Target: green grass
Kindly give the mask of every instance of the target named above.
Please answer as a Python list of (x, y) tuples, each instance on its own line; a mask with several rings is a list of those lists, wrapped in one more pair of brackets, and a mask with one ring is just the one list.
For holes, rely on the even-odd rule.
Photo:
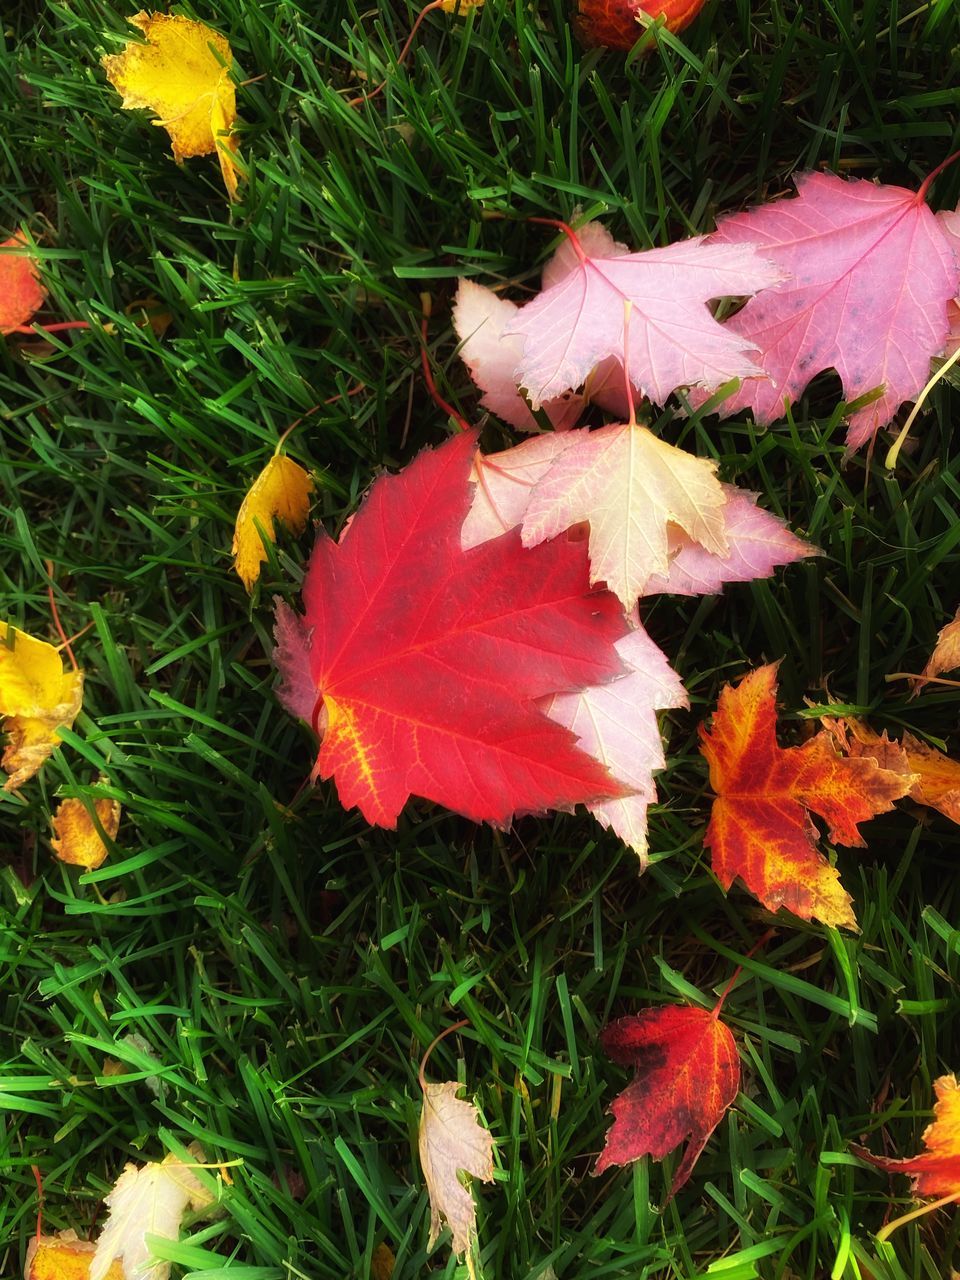
[[(960, 690), (933, 687), (913, 702), (891, 673), (918, 669), (960, 598), (958, 393), (936, 390), (894, 477), (863, 453), (845, 463), (835, 381), (821, 378), (788, 421), (761, 433), (747, 421), (658, 419), (663, 436), (706, 456), (818, 543), (825, 556), (706, 600), (657, 599), (644, 617), (689, 687), (693, 710), (668, 717), (670, 759), (651, 824), (652, 870), (639, 880), (634, 857), (584, 816), (529, 820), (500, 835), (416, 802), (393, 833), (370, 829), (325, 786), (296, 796), (311, 761), (308, 737), (276, 704), (269, 662), (272, 594), (293, 599), (311, 538), (283, 539), (251, 603), (230, 568), (231, 528), (243, 493), (293, 419), (333, 397), (291, 437), (290, 452), (318, 476), (317, 518), (336, 531), (380, 467), (395, 468), (452, 429), (426, 394), (418, 363), (419, 290), (435, 295), (431, 353), (443, 392), (469, 416), (477, 401), (447, 323), (457, 274), (533, 287), (551, 240), (525, 217), (596, 214), (637, 247), (711, 229), (715, 216), (786, 189), (793, 171), (818, 166), (911, 186), (960, 143), (960, 10), (956, 5), (712, 0), (683, 39), (660, 36), (648, 57), (580, 51), (560, 1), (491, 0), (465, 21), (435, 15), (381, 99), (358, 111), (344, 101), (391, 70), (415, 7), (275, 0), (178, 7), (228, 36), (241, 80), (243, 203), (228, 210), (214, 159), (174, 166), (164, 133), (120, 106), (98, 63), (126, 37), (133, 3), (9, 0), (0, 23), (0, 233), (25, 224), (40, 245), (51, 319), (89, 318), (92, 328), (50, 340), (0, 341), (0, 588), (3, 617), (52, 638), (45, 561), (54, 562), (58, 607), (87, 671), (85, 709), (63, 747), (18, 795), (0, 794), (0, 1275), (16, 1278), (38, 1209), (32, 1165), (43, 1173), (45, 1227), (91, 1232), (121, 1166), (199, 1140), (213, 1159), (236, 1160), (222, 1215), (166, 1251), (193, 1280), (366, 1280), (379, 1241), (396, 1252), (395, 1279), (460, 1274), (444, 1242), (427, 1257), (428, 1207), (416, 1157), (418, 1057), (440, 1029), (465, 1016), (471, 1025), (435, 1051), (431, 1074), (463, 1080), (497, 1139), (497, 1184), (477, 1189), (480, 1255), (486, 1280), (649, 1278), (935, 1280), (960, 1261), (960, 1216), (948, 1209), (877, 1244), (873, 1234), (909, 1191), (846, 1153), (850, 1140), (909, 1154), (929, 1119), (934, 1077), (960, 1066), (960, 833), (942, 818), (907, 806), (867, 827), (869, 848), (836, 855), (863, 929), (847, 937), (781, 917), (774, 941), (748, 963), (725, 1009), (743, 1050), (744, 1088), (678, 1198), (659, 1213), (678, 1156), (591, 1178), (611, 1099), (628, 1077), (596, 1051), (596, 1032), (609, 1017), (670, 1000), (710, 1001), (771, 920), (748, 894), (718, 889), (701, 846), (709, 800), (695, 730), (725, 680), (778, 657), (789, 733), (802, 733), (803, 697), (857, 705), (883, 726), (959, 746)], [(117, 849), (101, 870), (83, 875), (53, 862), (48, 819), (59, 796), (114, 794), (125, 808)], [(159, 340), (125, 309), (156, 297), (173, 321)], [(937, 179), (935, 205), (958, 204), (960, 166)]]

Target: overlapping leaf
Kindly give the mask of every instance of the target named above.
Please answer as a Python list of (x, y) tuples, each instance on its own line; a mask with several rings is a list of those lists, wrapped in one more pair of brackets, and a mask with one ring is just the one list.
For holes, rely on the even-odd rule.
[(873, 758), (844, 758), (837, 753), (831, 733), (825, 729), (799, 747), (780, 748), (776, 736), (776, 664), (769, 664), (746, 675), (736, 687), (724, 686), (711, 729), (701, 726), (701, 748), (710, 766), (710, 784), (716, 796), (704, 842), (711, 852), (713, 869), (725, 889), (738, 877), (769, 910), (785, 907), (802, 918), (850, 928), (857, 927), (850, 897), (840, 884), (839, 873), (816, 848), (817, 833), (809, 815), (814, 812), (826, 821), (830, 839), (851, 847), (865, 844), (857, 824), (892, 808), (895, 800), (908, 793), (914, 778), (880, 767)]
[(316, 711), (310, 715), (324, 735), (316, 767), (320, 776), (334, 779), (345, 807), (359, 806), (367, 820), (391, 827), (411, 792), (476, 819), (506, 824), (515, 812), (533, 812), (617, 797), (625, 788), (578, 746), (572, 733), (549, 720), (537, 700), (606, 682), (624, 671), (614, 646), (628, 628), (614, 596), (590, 589), (584, 545), (561, 537), (532, 551), (524, 548), (516, 530), (464, 553), (459, 535), (470, 501), (468, 477), (475, 448), (474, 433), (465, 433), (432, 452), (424, 452), (398, 476), (379, 479), (338, 544), (320, 536), (304, 584), (305, 618), (300, 623), (281, 607), (275, 660), (284, 678), (283, 693), (295, 714), (304, 715), (311, 681)]
[(881, 767), (910, 777), (909, 797), (917, 803), (934, 808), (953, 821), (960, 824), (960, 763), (906, 731), (896, 740), (891, 740), (885, 732), (878, 735), (863, 721), (849, 719), (827, 724), (844, 751), (851, 757), (874, 759)]
[(768, 424), (784, 413), (784, 401), (794, 401), (818, 372), (836, 369), (848, 401), (882, 387), (881, 397), (850, 415), (849, 447), (858, 448), (890, 421), (903, 401), (915, 398), (928, 378), (931, 358), (943, 350), (948, 334), (947, 303), (960, 292), (960, 267), (942, 226), (920, 192), (822, 173), (807, 173), (796, 178), (797, 194), (722, 220), (708, 246), (753, 246), (782, 269), (785, 278), (754, 296), (725, 326), (757, 352), (766, 378), (749, 378), (720, 408), (726, 414), (749, 408), (759, 422)]

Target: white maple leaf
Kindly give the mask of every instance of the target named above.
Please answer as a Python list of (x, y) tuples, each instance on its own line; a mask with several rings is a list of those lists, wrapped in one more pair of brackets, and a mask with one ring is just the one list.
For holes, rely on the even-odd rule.
[(457, 1255), (467, 1253), (468, 1269), (472, 1267), (470, 1248), (476, 1230), (474, 1202), (470, 1191), (459, 1182), (458, 1172), (462, 1171), (486, 1181), (493, 1181), (493, 1136), (480, 1125), (475, 1104), (456, 1097), (462, 1086), (456, 1082), (433, 1083), (421, 1079), (424, 1097), (419, 1130), (419, 1155), (430, 1199), (431, 1215), (429, 1247), (437, 1240), (441, 1227), (441, 1217), (446, 1220), (452, 1230), (452, 1248)]
[[(120, 1260), (126, 1280), (169, 1280), (170, 1262), (154, 1259), (146, 1240), (147, 1234), (175, 1241), (179, 1238), (181, 1220), (188, 1207), (195, 1211), (210, 1208), (215, 1198), (201, 1183), (191, 1167), (171, 1152), (162, 1162), (153, 1162), (140, 1166), (128, 1163), (105, 1200), (109, 1214), (99, 1238), (90, 1266), (90, 1280), (104, 1280), (113, 1262)], [(202, 1164), (203, 1154), (195, 1145), (188, 1149)]]

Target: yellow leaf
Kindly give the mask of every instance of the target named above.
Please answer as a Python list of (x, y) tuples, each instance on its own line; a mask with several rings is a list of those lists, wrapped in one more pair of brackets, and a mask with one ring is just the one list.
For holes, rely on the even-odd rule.
[(237, 519), (232, 548), (235, 569), (249, 593), (259, 577), (261, 564), (267, 559), (258, 523), (269, 540), (275, 542), (274, 519), (280, 519), (295, 534), (302, 532), (306, 524), (313, 481), (308, 472), (284, 455), (275, 455), (253, 483), (242, 504)]
[(4, 727), (9, 738), (0, 763), (9, 775), (4, 787), (7, 791), (15, 790), (33, 776), (58, 744), (57, 729), (71, 726), (81, 707), (83, 676), (79, 671), (65, 671), (57, 648), (8, 624), (0, 623), (0, 715), (7, 717)]
[(458, 12), (463, 15), (470, 10), (482, 7), (484, 0), (441, 0), (440, 8), (445, 12), (450, 13)]
[(226, 39), (203, 24), (183, 17), (142, 11), (127, 20), (142, 31), (147, 44), (129, 42), (120, 54), (103, 56), (101, 62), (111, 83), (122, 95), (124, 109), (148, 108), (159, 118), (152, 123), (166, 129), (171, 139), (174, 158), (179, 163), (186, 158), (217, 153), (229, 197), (236, 198), (237, 172), (233, 157), (237, 146), (231, 131), (236, 117), (235, 89), (229, 73), (233, 53)]
[[(32, 1237), (27, 1249), (24, 1280), (89, 1280), (90, 1266), (95, 1250), (95, 1244), (77, 1239), (75, 1231), (67, 1230), (51, 1236)], [(105, 1280), (125, 1280), (121, 1261), (114, 1261), (106, 1274)]]
[[(50, 840), (57, 857), (66, 863), (96, 870), (108, 856), (109, 850), (96, 826), (86, 805), (78, 798), (67, 798), (61, 802), (52, 820), (55, 836)], [(102, 797), (93, 803), (100, 825), (111, 840), (116, 837), (120, 824), (121, 806), (117, 800)]]

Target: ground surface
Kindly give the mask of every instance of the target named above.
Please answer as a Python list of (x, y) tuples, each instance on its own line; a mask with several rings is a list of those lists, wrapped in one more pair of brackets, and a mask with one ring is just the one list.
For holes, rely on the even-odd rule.
[[(650, 834), (655, 866), (639, 880), (634, 857), (584, 816), (525, 822), (501, 836), (414, 802), (394, 833), (371, 830), (325, 786), (295, 798), (311, 762), (309, 737), (277, 706), (269, 658), (272, 593), (292, 599), (310, 540), (286, 538), (251, 603), (229, 566), (232, 525), (241, 497), (288, 424), (320, 401), (338, 397), (294, 434), (289, 451), (319, 477), (315, 517), (335, 531), (379, 468), (398, 466), (452, 429), (424, 391), (416, 349), (420, 289), (435, 294), (432, 353), (444, 392), (469, 416), (477, 402), (449, 330), (447, 305), (457, 275), (534, 285), (553, 233), (515, 218), (600, 213), (616, 236), (640, 247), (712, 228), (716, 215), (786, 189), (793, 171), (815, 166), (911, 186), (958, 145), (960, 9), (950, 0), (918, 4), (711, 1), (683, 42), (668, 37), (646, 58), (579, 50), (562, 4), (490, 1), (467, 22), (435, 14), (384, 96), (359, 111), (344, 102), (385, 71), (413, 21), (412, 6), (231, 0), (190, 10), (230, 39), (241, 77), (243, 202), (228, 210), (214, 160), (173, 164), (163, 132), (120, 106), (98, 63), (120, 45), (133, 4), (11, 2), (0, 19), (0, 234), (25, 224), (42, 247), (51, 319), (89, 318), (95, 327), (51, 342), (0, 341), (0, 596), (5, 617), (52, 638), (45, 560), (54, 561), (60, 612), (88, 672), (86, 707), (64, 749), (0, 809), (0, 1274), (15, 1277), (38, 1211), (32, 1164), (43, 1173), (46, 1225), (88, 1232), (121, 1165), (196, 1139), (233, 1168), (225, 1215), (170, 1251), (185, 1275), (253, 1280), (366, 1278), (380, 1241), (396, 1253), (395, 1280), (457, 1271), (444, 1242), (427, 1256), (428, 1207), (416, 1159), (417, 1058), (436, 1033), (463, 1016), (471, 1026), (436, 1051), (433, 1075), (464, 1079), (497, 1139), (497, 1184), (478, 1191), (480, 1254), (487, 1278), (699, 1277), (944, 1277), (956, 1256), (960, 1217), (948, 1210), (877, 1244), (871, 1236), (907, 1188), (845, 1155), (851, 1139), (912, 1152), (929, 1117), (932, 1079), (960, 1065), (958, 830), (908, 806), (868, 827), (869, 849), (838, 854), (863, 930), (845, 937), (785, 919), (726, 1005), (744, 1054), (744, 1089), (677, 1200), (658, 1214), (677, 1157), (589, 1177), (608, 1122), (603, 1109), (628, 1077), (596, 1053), (595, 1032), (612, 1015), (686, 996), (709, 1001), (771, 920), (744, 891), (720, 892), (701, 847), (708, 802), (695, 728), (726, 679), (780, 657), (786, 707), (828, 696), (959, 748), (956, 689), (909, 700), (889, 674), (917, 669), (960, 598), (958, 392), (936, 390), (894, 477), (861, 454), (845, 463), (835, 384), (822, 378), (787, 421), (760, 433), (747, 420), (661, 421), (663, 436), (705, 455), (822, 546), (825, 556), (708, 600), (658, 599), (645, 618), (690, 688), (692, 711), (669, 716), (669, 766)], [(81, 876), (51, 859), (48, 818), (58, 794), (88, 794), (102, 773), (125, 808), (118, 849), (101, 871)], [(156, 298), (173, 321), (158, 339), (126, 308)], [(937, 181), (935, 206), (958, 204), (960, 168)], [(136, 1031), (161, 1065), (121, 1038)]]

